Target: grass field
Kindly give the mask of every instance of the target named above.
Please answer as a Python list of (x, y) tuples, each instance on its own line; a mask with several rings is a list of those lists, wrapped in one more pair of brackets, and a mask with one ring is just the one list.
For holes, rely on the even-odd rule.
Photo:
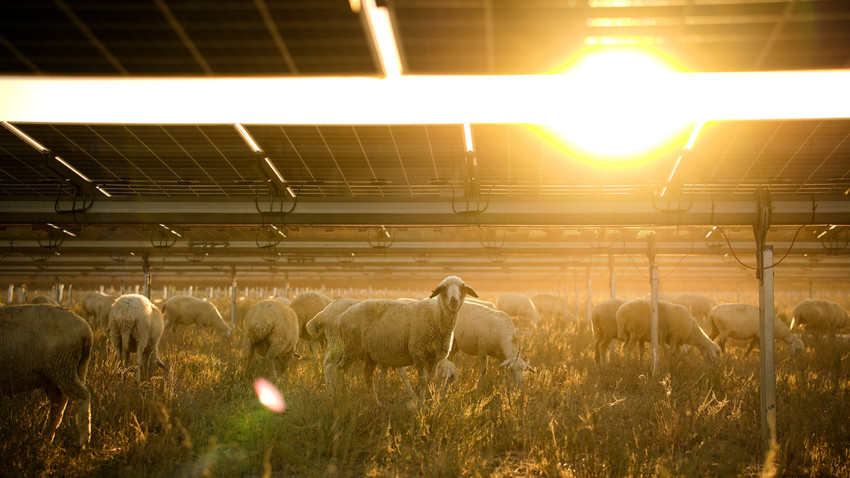
[(279, 415), (262, 407), (254, 393), (252, 379), (243, 375), (239, 329), (230, 345), (212, 337), (207, 347), (192, 328), (164, 339), (160, 355), (171, 368), (139, 386), (134, 383), (132, 370), (117, 369), (102, 335), (98, 331), (87, 381), (92, 393), (92, 438), (89, 447), (78, 451), (68, 410), (51, 448), (39, 444), (38, 437), (47, 415), (47, 400), (42, 391), (0, 398), (0, 473), (4, 476), (188, 476), (607, 476), (749, 476), (765, 471), (794, 476), (850, 476), (850, 347), (836, 342), (809, 342), (804, 358), (790, 358), (784, 344), (777, 343), (777, 412), (779, 445), (775, 452), (775, 469), (762, 467), (757, 352), (742, 360), (743, 349), (734, 345), (719, 365), (706, 364), (695, 350), (674, 364), (662, 360), (659, 372), (650, 377), (647, 364), (624, 363), (618, 352), (610, 364), (599, 368), (593, 361), (591, 331), (574, 324), (549, 322), (522, 335), (522, 354), (538, 371), (527, 376), (522, 391), (505, 392), (497, 370), (492, 370), (484, 387), (477, 389), (473, 358), (458, 358), (460, 381), (434, 394), (425, 407), (411, 405), (401, 382), (394, 372), (379, 389), (382, 405), (372, 403), (355, 367), (349, 374), (345, 392), (333, 400), (325, 391), (318, 355), (307, 353), (275, 382), (286, 399), (287, 409)]

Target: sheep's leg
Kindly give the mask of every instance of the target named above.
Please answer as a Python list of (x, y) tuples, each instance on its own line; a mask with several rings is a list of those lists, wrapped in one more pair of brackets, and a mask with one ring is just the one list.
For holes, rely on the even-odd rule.
[(597, 364), (603, 364), (609, 361), (609, 357), (610, 353), (609, 347), (612, 343), (613, 339), (605, 337), (598, 343), (597, 347), (596, 360)]
[(48, 443), (52, 443), (57, 429), (61, 421), (68, 401), (68, 397), (64, 395), (58, 387), (50, 382), (45, 388), (50, 404), (48, 419), (45, 425), (42, 436)]
[(364, 376), (365, 382), (370, 391), (372, 395), (373, 399), (377, 405), (382, 405), (378, 398), (376, 389), (373, 377), (373, 373), (377, 363), (366, 358), (364, 366)]
[(397, 369), (400, 376), (403, 381), (408, 392), (414, 400), (417, 400), (417, 396), (410, 383), (408, 378), (407, 371), (407, 367), (399, 367)]
[(480, 353), (477, 358), (479, 373), (479, 377), (477, 385), (477, 389), (481, 390), (483, 386), (487, 371), (487, 355), (483, 353)]
[(76, 421), (78, 433), (78, 442), (80, 446), (84, 446), (90, 441), (91, 429), (90, 393), (84, 383), (85, 377), (85, 372), (79, 377), (76, 372), (58, 385), (59, 389), (66, 400), (73, 400), (76, 414)]
[[(728, 334), (720, 334), (717, 343), (720, 347), (723, 354), (724, 353), (725, 355), (726, 351), (725, 346), (728, 339)], [(755, 339), (758, 340), (758, 338)]]
[(749, 354), (759, 343), (759, 337), (754, 337), (751, 341), (744, 355), (745, 359)]

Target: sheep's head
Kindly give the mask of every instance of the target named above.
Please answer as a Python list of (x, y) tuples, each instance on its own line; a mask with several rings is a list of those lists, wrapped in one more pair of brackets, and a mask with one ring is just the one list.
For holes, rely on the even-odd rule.
[(792, 340), (789, 346), (789, 351), (791, 355), (795, 355), (800, 352), (805, 350), (805, 346), (803, 342), (800, 338), (795, 336)]
[(516, 357), (508, 358), (500, 364), (500, 367), (505, 367), (507, 372), (507, 377), (509, 385), (515, 387), (521, 387), (523, 372), (526, 370), (536, 373), (535, 369), (517, 355)]
[(440, 296), (440, 301), (448, 308), (450, 312), (454, 313), (458, 312), (463, 303), (464, 299), (467, 295), (474, 297), (478, 297), (476, 292), (462, 281), (459, 277), (451, 276), (443, 280), (439, 286), (432, 291), (430, 298)]
[(458, 376), (458, 372), (455, 364), (447, 359), (444, 359), (437, 363), (436, 372), (436, 377), (438, 381), (443, 382), (450, 383), (455, 381)]
[(722, 354), (722, 350), (718, 344), (714, 342), (709, 340), (707, 346), (702, 351), (705, 358), (713, 362), (719, 359)]

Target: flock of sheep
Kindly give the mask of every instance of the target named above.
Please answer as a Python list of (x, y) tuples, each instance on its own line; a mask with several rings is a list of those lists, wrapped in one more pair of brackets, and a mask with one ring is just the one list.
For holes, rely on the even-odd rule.
[[(506, 386), (520, 388), (524, 372), (535, 370), (521, 357), (517, 337), (518, 325), (534, 327), (544, 318), (566, 319), (564, 300), (545, 293), (531, 299), (524, 294), (504, 293), (493, 303), (478, 299), (477, 293), (457, 276), (449, 276), (436, 286), (427, 299), (332, 299), (317, 291), (300, 292), (292, 301), (281, 297), (257, 302), (245, 314), (243, 344), (244, 370), (251, 376), (254, 355), (264, 356), (270, 362), (274, 378), (295, 356), (299, 339), (324, 349), (323, 370), (328, 393), (334, 393), (352, 363), (364, 363), (364, 378), (374, 401), (379, 403), (373, 376), (375, 368), (396, 369), (413, 401), (422, 400), (431, 381), (456, 379), (458, 372), (453, 360), (459, 352), (478, 358), (479, 387), (486, 374), (488, 356), (499, 360)], [(51, 404), (43, 439), (51, 443), (69, 399), (76, 401), (79, 444), (84, 446), (90, 439), (90, 393), (85, 384), (93, 339), (92, 327), (103, 330), (114, 348), (116, 360), (130, 366), (130, 355), (135, 353), (136, 382), (146, 381), (158, 367), (167, 368), (159, 356), (159, 342), (164, 333), (181, 324), (210, 328), (229, 341), (233, 331), (211, 302), (190, 296), (173, 296), (158, 307), (143, 295), (131, 294), (115, 297), (89, 291), (81, 301), (86, 320), (50, 302), (0, 307), (0, 395), (44, 388)], [(694, 346), (710, 361), (721, 355), (729, 338), (750, 341), (748, 354), (758, 342), (758, 307), (741, 304), (718, 305), (708, 298), (691, 294), (679, 294), (658, 302), (658, 338), (670, 355)], [(619, 340), (628, 356), (650, 339), (650, 300), (607, 299), (592, 309), (595, 362), (604, 363), (612, 341)], [(850, 315), (835, 302), (811, 299), (800, 302), (794, 309), (791, 327), (774, 318), (776, 338), (787, 342), (792, 355), (805, 349), (802, 340), (791, 331), (802, 325), (807, 331), (832, 333), (850, 327)], [(407, 377), (407, 367), (414, 367), (419, 373), (419, 393), (414, 390)]]

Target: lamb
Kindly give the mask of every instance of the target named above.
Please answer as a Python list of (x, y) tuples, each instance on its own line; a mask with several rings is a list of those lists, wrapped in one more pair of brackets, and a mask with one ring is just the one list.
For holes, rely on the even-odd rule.
[(59, 306), (59, 303), (51, 297), (43, 295), (40, 295), (33, 298), (30, 302), (30, 304), (44, 304), (48, 305)]
[(685, 306), (696, 319), (703, 325), (707, 326), (707, 315), (709, 311), (718, 305), (714, 300), (706, 296), (690, 293), (680, 293), (670, 297), (669, 302)]
[(82, 307), (87, 319), (99, 329), (106, 329), (108, 325), (108, 317), (109, 309), (118, 297), (108, 295), (95, 291), (89, 291), (83, 296), (82, 303)]
[(200, 327), (213, 329), (226, 339), (231, 337), (231, 328), (224, 320), (214, 304), (205, 300), (190, 296), (178, 295), (170, 298), (163, 303), (162, 310), (166, 321), (165, 328), (166, 332), (170, 330), (177, 324), (187, 326), (195, 324)]
[[(667, 345), (674, 353), (679, 350), (680, 346), (686, 344), (696, 346), (707, 360), (715, 360), (721, 353), (720, 346), (711, 341), (697, 323), (695, 319), (684, 306), (664, 301), (658, 301), (658, 333), (659, 343)], [(651, 340), (651, 305), (648, 299), (638, 299), (622, 304), (616, 314), (618, 329), (618, 336), (625, 341), (624, 349), (641, 347), (641, 356), (643, 343)]]
[(793, 311), (793, 316), (790, 329), (793, 330), (797, 327), (803, 325), (807, 332), (827, 333), (832, 334), (846, 328), (850, 327), (850, 315), (838, 304), (831, 301), (819, 299), (808, 299), (797, 304)]
[[(397, 368), (413, 365), (418, 369), (421, 385), (426, 387), (435, 374), (437, 363), (448, 356), (458, 315), (466, 295), (477, 297), (475, 291), (456, 276), (448, 276), (434, 289), (428, 299), (412, 301), (385, 299), (371, 299), (353, 305), (340, 316), (340, 349), (331, 362), (332, 368), (343, 373), (357, 360), (365, 361), (365, 379), (375, 401), (379, 403), (371, 374), (377, 365)], [(408, 392), (417, 399), (412, 387), (408, 387)]]
[[(751, 341), (744, 356), (746, 357), (759, 342), (760, 333), (759, 320), (759, 310), (757, 306), (741, 304), (723, 304), (712, 309), (707, 317), (710, 328), (709, 337), (717, 342), (724, 353), (726, 341), (730, 338)], [(806, 348), (801, 339), (790, 331), (790, 329), (777, 317), (773, 318), (775, 338), (780, 339), (789, 344), (789, 351), (793, 355)]]
[(43, 431), (43, 437), (47, 443), (52, 443), (69, 399), (76, 402), (76, 420), (79, 446), (84, 446), (89, 442), (91, 431), (90, 392), (86, 385), (86, 379), (93, 339), (92, 329), (86, 321), (72, 312), (52, 305), (11, 305), (0, 308), (0, 395), (14, 394), (44, 388), (50, 402), (49, 416)]
[(310, 337), (305, 325), (317, 314), (330, 304), (334, 300), (317, 291), (307, 291), (297, 295), (291, 302), (290, 307), (296, 314), (299, 322), (299, 333), (301, 338), (309, 339)]
[(535, 306), (538, 313), (541, 316), (553, 319), (566, 319), (565, 310), (565, 304), (563, 299), (554, 295), (545, 293), (541, 293), (532, 297), (532, 301)]
[(470, 303), (464, 303), (458, 315), (457, 324), (454, 330), (454, 341), (452, 345), (451, 358), (459, 351), (478, 358), (480, 373), (478, 385), (480, 387), (486, 374), (487, 368), (487, 357), (491, 356), (501, 361), (500, 367), (506, 370), (506, 385), (513, 387), (521, 387), (524, 370), (536, 371), (520, 357), (516, 339), (514, 325), (510, 318), (505, 312)]
[(245, 359), (245, 373), (250, 373), (251, 362), (255, 353), (268, 358), (272, 363), (272, 375), (276, 380), (278, 366), (283, 372), (288, 364), (289, 359), (295, 356), (295, 346), (299, 337), (299, 325), (296, 313), (289, 307), (276, 300), (263, 300), (251, 307), (245, 317), (245, 337), (243, 343), (243, 352)]
[(497, 300), (496, 308), (505, 312), (510, 316), (517, 317), (522, 320), (528, 320), (536, 325), (539, 323), (539, 315), (533, 302), (526, 296), (519, 293), (507, 292), (500, 295)]
[(158, 351), (159, 341), (163, 333), (164, 325), (162, 314), (158, 308), (145, 296), (136, 294), (127, 294), (119, 297), (115, 302), (108, 314), (109, 336), (110, 340), (115, 347), (118, 356), (125, 365), (129, 365), (129, 354), (135, 351), (137, 368), (135, 376), (136, 384), (145, 381), (152, 375), (154, 366), (166, 367), (159, 358)]
[(594, 359), (597, 364), (601, 364), (605, 362), (610, 343), (615, 339), (623, 339), (618, 334), (618, 328), (616, 314), (621, 305), (628, 301), (621, 299), (612, 298), (604, 301), (596, 306), (592, 309), (591, 318), (593, 330), (595, 338), (594, 349)]

